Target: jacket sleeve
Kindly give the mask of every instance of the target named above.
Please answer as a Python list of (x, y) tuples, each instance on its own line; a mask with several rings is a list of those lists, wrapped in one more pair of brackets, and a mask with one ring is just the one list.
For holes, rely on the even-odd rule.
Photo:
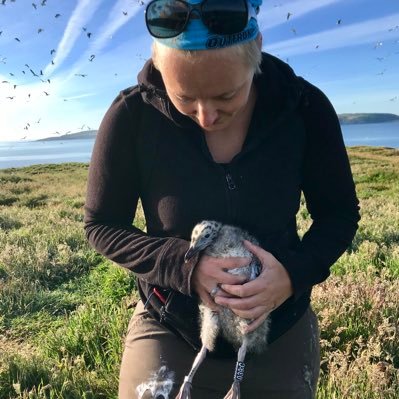
[(306, 82), (308, 86), (307, 100), (302, 110), (306, 131), (306, 145), (302, 178), (302, 190), (306, 201), (306, 205), (313, 222), (297, 247), (293, 250), (279, 250), (276, 256), (288, 271), (293, 285), (295, 300), (314, 285), (325, 280), (330, 275), (330, 268), (349, 246), (356, 232), (360, 218), (359, 213), (359, 204), (338, 118), (331, 104), (327, 98), (320, 90)]
[(129, 104), (125, 95), (121, 94), (115, 100), (105, 115), (99, 128), (90, 163), (85, 208), (84, 227), (88, 241), (97, 251), (116, 263), (132, 271), (141, 279), (147, 282), (179, 291), (190, 296), (190, 278), (198, 258), (193, 258), (190, 262), (184, 263), (184, 255), (190, 245), (188, 241), (173, 237), (153, 237), (132, 225), (134, 219), (140, 193), (140, 174), (135, 153), (137, 151), (135, 137), (140, 124), (140, 109), (144, 106), (139, 95), (129, 97)]

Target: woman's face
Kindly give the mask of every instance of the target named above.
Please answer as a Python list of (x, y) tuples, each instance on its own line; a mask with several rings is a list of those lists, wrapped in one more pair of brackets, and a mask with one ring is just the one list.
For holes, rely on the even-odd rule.
[(227, 54), (216, 54), (216, 50), (205, 51), (194, 61), (188, 60), (176, 50), (164, 49), (159, 54), (159, 68), (170, 100), (179, 112), (190, 117), (206, 132), (222, 131), (233, 125), (247, 105), (251, 90), (254, 72), (246, 63), (234, 60)]

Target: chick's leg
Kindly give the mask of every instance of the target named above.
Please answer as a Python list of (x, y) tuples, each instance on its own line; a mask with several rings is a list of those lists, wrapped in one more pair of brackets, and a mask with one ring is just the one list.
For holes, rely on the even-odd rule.
[(199, 367), (205, 358), (208, 350), (214, 350), (215, 341), (219, 331), (219, 318), (217, 312), (214, 312), (202, 305), (200, 309), (201, 313), (201, 336), (202, 346), (200, 351), (195, 358), (191, 369), (189, 373), (185, 378), (176, 399), (191, 399), (191, 394), (192, 380)]
[(234, 376), (234, 381), (231, 388), (224, 398), (225, 399), (240, 399), (240, 384), (244, 376), (245, 363), (244, 362), (246, 354), (248, 344), (248, 340), (247, 336), (244, 336), (242, 345), (239, 349), (237, 357), (237, 361)]

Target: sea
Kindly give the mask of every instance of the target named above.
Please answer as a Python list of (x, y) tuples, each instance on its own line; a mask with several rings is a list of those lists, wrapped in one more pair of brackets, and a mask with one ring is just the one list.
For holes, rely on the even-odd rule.
[[(89, 163), (94, 143), (93, 137), (87, 139), (52, 140), (36, 141), (0, 142), (0, 169), (12, 168), (28, 166), (38, 164), (48, 164), (72, 162), (80, 162)], [(374, 124), (354, 124), (342, 125), (344, 140), (346, 146), (377, 146), (395, 148), (399, 148), (399, 121)]]

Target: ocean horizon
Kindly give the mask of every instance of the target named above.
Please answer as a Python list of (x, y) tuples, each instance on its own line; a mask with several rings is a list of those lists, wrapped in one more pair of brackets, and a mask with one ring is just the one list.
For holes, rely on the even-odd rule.
[[(95, 139), (93, 138), (88, 138), (84, 139), (48, 140), (0, 142), (0, 169), (24, 167), (39, 164), (65, 163), (68, 162), (82, 162), (86, 163), (90, 162), (91, 155)], [(344, 140), (346, 146), (377, 146), (393, 148), (399, 148), (399, 121), (392, 122), (371, 124), (350, 124), (341, 126), (343, 134)]]

